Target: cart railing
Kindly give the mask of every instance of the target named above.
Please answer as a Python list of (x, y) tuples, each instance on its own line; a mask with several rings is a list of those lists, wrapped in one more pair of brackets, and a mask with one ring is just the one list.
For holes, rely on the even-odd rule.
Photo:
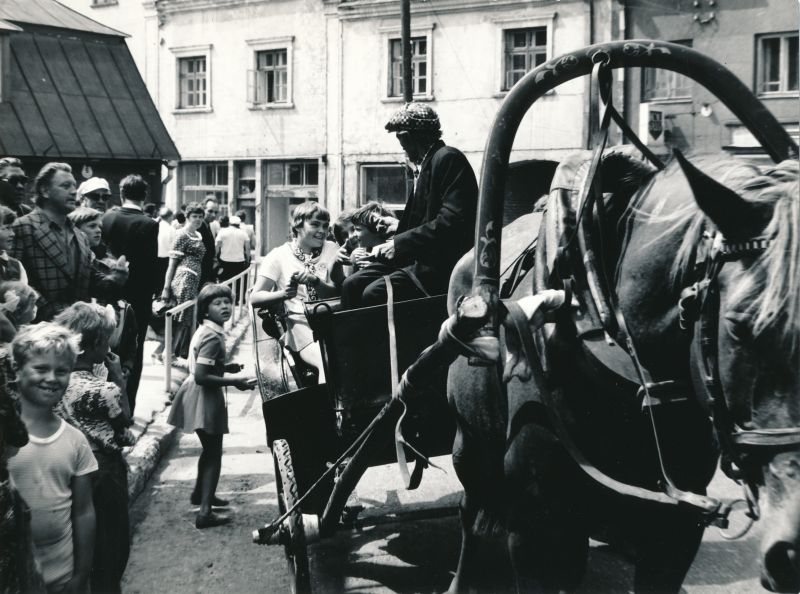
[[(249, 308), (247, 296), (254, 279), (256, 268), (255, 262), (246, 270), (219, 284), (230, 287), (233, 293), (233, 308), (231, 318), (226, 324), (226, 330), (231, 330), (236, 324), (237, 320), (247, 314)], [(176, 315), (186, 310), (192, 309), (192, 330), (197, 328), (197, 298), (180, 304), (168, 310), (165, 314), (164, 345), (165, 392), (171, 392), (172, 372), (172, 365), (174, 360), (173, 339), (173, 322)]]

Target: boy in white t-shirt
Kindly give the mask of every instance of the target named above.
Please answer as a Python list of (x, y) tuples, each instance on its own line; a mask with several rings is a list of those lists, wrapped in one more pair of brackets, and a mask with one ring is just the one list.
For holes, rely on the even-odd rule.
[(92, 561), (95, 531), (95, 516), (90, 475), (98, 466), (85, 435), (55, 415), (53, 408), (59, 401), (67, 388), (79, 349), (79, 337), (65, 328), (49, 321), (20, 329), (12, 344), (12, 349), (22, 416), (29, 434), (29, 441), (9, 462), (10, 477), (16, 488), (31, 510), (31, 529), (37, 558), (41, 566), (48, 592), (83, 592), (87, 590)]

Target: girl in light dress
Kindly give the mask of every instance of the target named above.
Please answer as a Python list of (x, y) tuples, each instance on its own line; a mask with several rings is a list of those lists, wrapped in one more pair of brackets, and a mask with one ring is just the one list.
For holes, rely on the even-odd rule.
[(299, 354), (302, 359), (318, 369), (320, 383), (325, 382), (321, 353), (318, 343), (314, 342), (312, 331), (305, 317), (304, 303), (337, 296), (342, 278), (342, 268), (338, 259), (339, 245), (327, 240), (330, 218), (330, 213), (316, 202), (306, 202), (297, 206), (292, 213), (292, 239), (270, 251), (262, 262), (250, 299), (251, 305), (257, 307), (283, 303), (286, 308), (288, 329), (284, 339), (288, 347)]

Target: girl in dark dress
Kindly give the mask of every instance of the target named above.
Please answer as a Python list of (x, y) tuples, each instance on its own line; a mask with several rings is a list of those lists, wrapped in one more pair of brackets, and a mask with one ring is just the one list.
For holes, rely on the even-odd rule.
[(227, 408), (223, 387), (232, 386), (244, 391), (252, 389), (254, 378), (236, 377), (224, 377), (226, 373), (236, 373), (243, 367), (235, 363), (225, 364), (225, 345), (223, 325), (230, 318), (232, 311), (232, 293), (230, 287), (213, 284), (205, 284), (198, 297), (198, 318), (203, 321), (191, 340), (189, 363), (189, 375), (178, 390), (172, 404), (168, 422), (188, 433), (196, 432), (202, 445), (202, 452), (198, 462), (198, 474), (194, 490), (191, 497), (191, 503), (201, 505), (195, 523), (198, 529), (226, 524), (230, 519), (212, 513), (211, 506), (226, 506), (228, 502), (216, 497), (215, 492), (221, 470), (222, 445), (223, 435), (229, 432)]

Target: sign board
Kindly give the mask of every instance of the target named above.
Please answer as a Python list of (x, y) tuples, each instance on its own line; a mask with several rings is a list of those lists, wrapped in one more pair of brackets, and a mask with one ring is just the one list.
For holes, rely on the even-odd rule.
[(639, 107), (639, 137), (649, 148), (654, 149), (665, 148), (664, 141), (665, 129), (665, 125), (664, 111), (656, 107), (649, 103), (641, 103)]

